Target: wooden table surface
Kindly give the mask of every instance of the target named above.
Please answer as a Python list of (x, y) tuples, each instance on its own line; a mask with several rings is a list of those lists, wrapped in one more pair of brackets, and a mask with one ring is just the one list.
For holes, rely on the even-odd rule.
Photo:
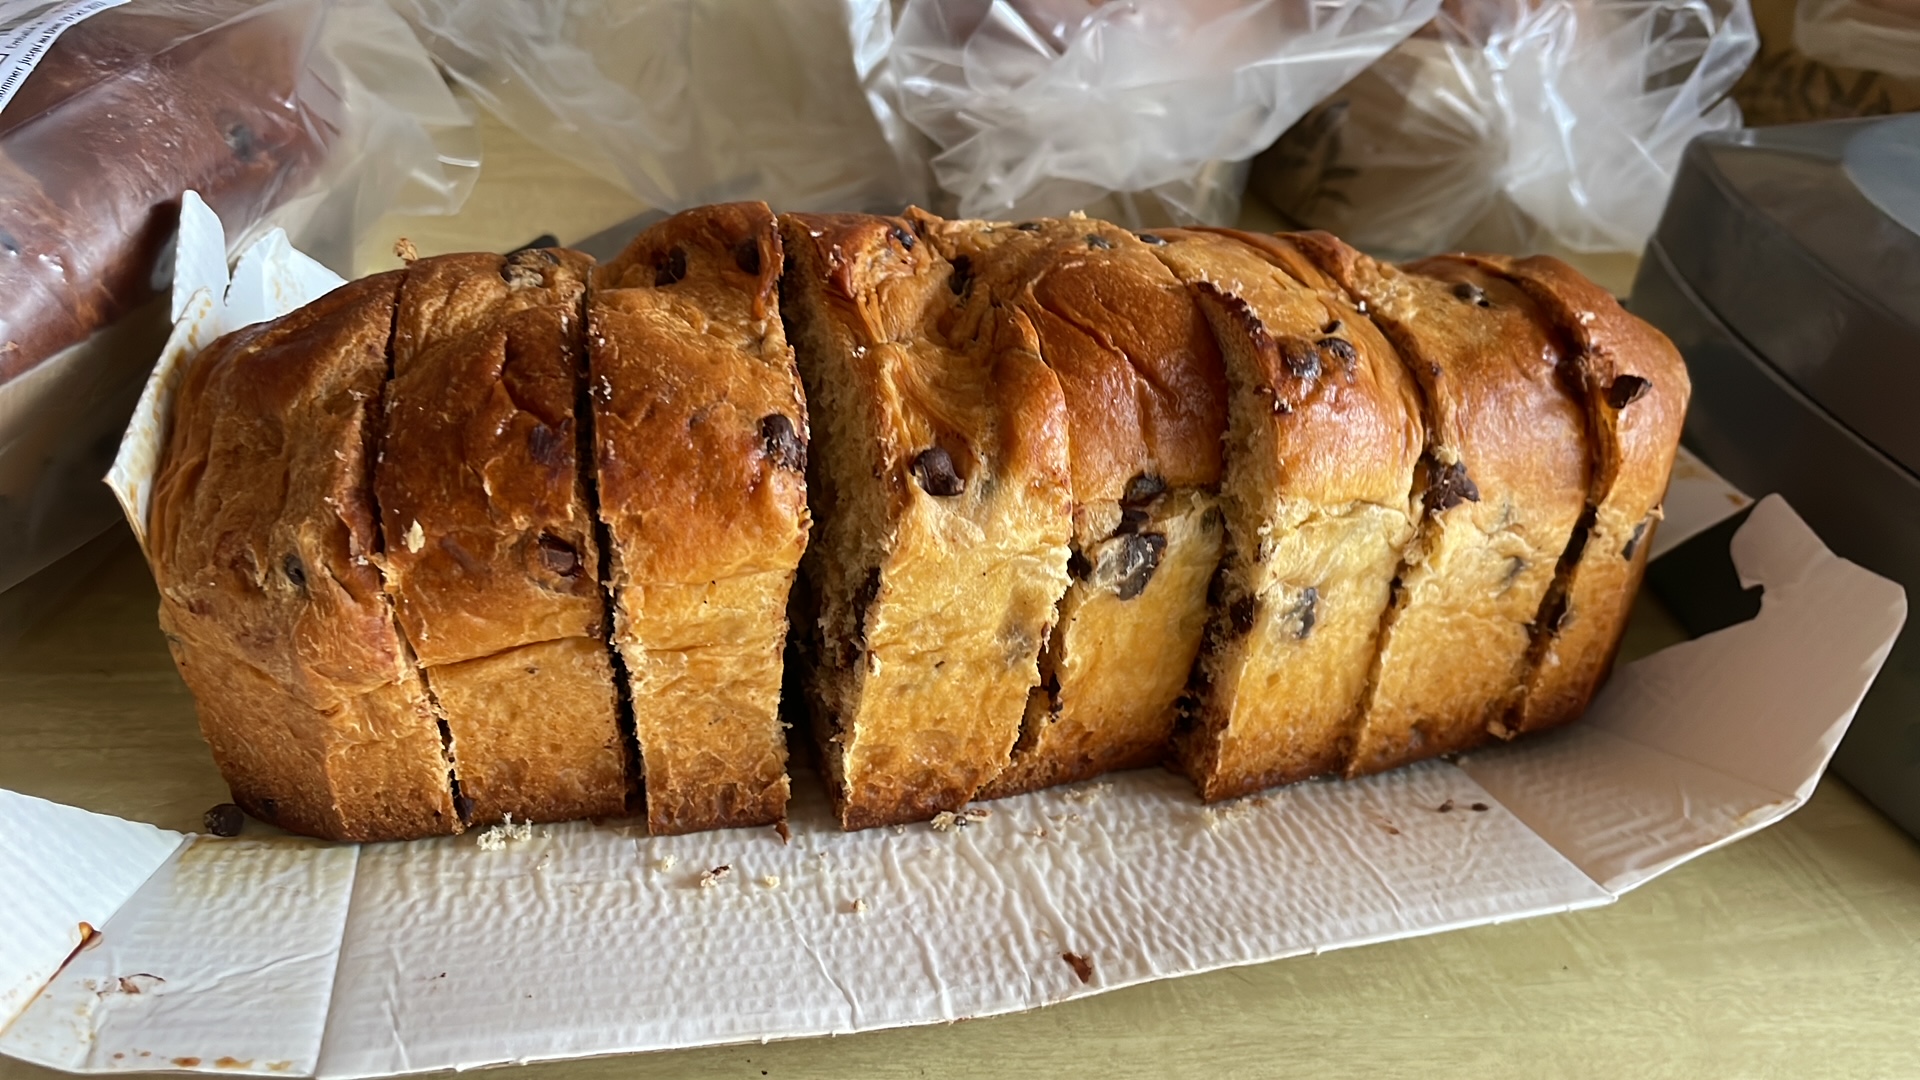
[[(505, 1071), (515, 1080), (599, 1080), (614, 1077), (1292, 1076), (1338, 1078), (1749, 1077), (1920, 1077), (1920, 849), (1842, 784), (1828, 779), (1805, 809), (1760, 834), (1672, 871), (1607, 908), (1461, 931), (1149, 984), (1014, 1016), (834, 1038), (531, 1066)], [(0, 787), (172, 828), (189, 829), (226, 794), (196, 733), (191, 705), (155, 625), (156, 593), (132, 539), (120, 530), (49, 572), (38, 594), (66, 593), (30, 632), (0, 644)], [(514, 246), (548, 231), (570, 242), (631, 215), (638, 207), (614, 186), (547, 159), (497, 125), (485, 124), (487, 166), (468, 208), (455, 218), (398, 220), (362, 246), (363, 271), (391, 265), (391, 237), (405, 233), (425, 252)], [(1642, 652), (1674, 636), (1655, 609), (1642, 610), (1629, 649)], [(58, 1075), (0, 1058), (0, 1080)]]

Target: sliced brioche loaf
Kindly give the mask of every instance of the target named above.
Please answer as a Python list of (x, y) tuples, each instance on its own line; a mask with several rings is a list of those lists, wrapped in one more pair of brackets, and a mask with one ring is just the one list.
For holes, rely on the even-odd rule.
[(782, 821), (789, 796), (785, 730), (779, 714), (788, 596), (809, 532), (807, 492), (808, 415), (776, 302), (783, 247), (770, 210), (759, 202), (687, 210), (644, 231), (620, 257), (596, 270), (590, 312), (591, 381), (600, 510), (611, 540), (610, 587), (617, 602), (615, 638), (628, 671), (650, 828), (658, 834)]
[(781, 218), (789, 263), (780, 294), (816, 429), (808, 486), (822, 531), (805, 561), (812, 657), (808, 695), (840, 821), (848, 829), (920, 819), (960, 808), (1008, 764), (1060, 595), (1065, 591), (1071, 520), (1066, 409), (1059, 383), (1038, 357), (1036, 333), (1024, 317), (969, 323), (959, 318), (975, 285), (968, 261), (945, 258), (904, 219), (854, 215), (792, 215)]
[(920, 214), (915, 223), (949, 261), (967, 260), (976, 282), (967, 307), (978, 318), (1024, 318), (1037, 330), (1041, 356), (1061, 383), (1067, 412), (1073, 498), (1072, 583), (1063, 597), (1011, 763), (981, 792), (982, 797), (1000, 797), (1162, 760), (1205, 623), (1207, 586), (1219, 558), (1223, 527), (1215, 504), (1225, 412), (1225, 381), (1211, 333), (1188, 292), (1140, 238), (1117, 226), (1080, 217), (1020, 223), (948, 222)]
[(282, 318), (220, 338), (192, 363), (175, 400), (167, 451), (154, 483), (148, 543), (161, 598), (160, 620), (182, 675), (197, 701), (203, 732), (237, 803), (255, 817), (307, 835), (352, 840), (411, 838), (459, 831), (439, 724), (410, 652), (399, 633), (375, 563), (382, 544), (370, 489), (389, 336), (403, 274), (395, 271), (348, 284)]
[(1463, 263), (1442, 260), (1401, 270), (1372, 260), (1323, 232), (1290, 238), (1367, 308), (1369, 316), (1395, 345), (1424, 392), (1426, 434), (1420, 535), (1405, 558), (1347, 773), (1356, 776), (1471, 747), (1489, 737), (1489, 723), (1501, 721), (1519, 701), (1526, 675), (1531, 627), (1585, 504), (1589, 469), (1584, 419), (1578, 394), (1560, 378), (1560, 340), (1539, 308), (1516, 285)]
[(1227, 549), (1214, 582), (1210, 621), (1175, 745), (1176, 759), (1210, 801), (1339, 770), (1344, 765), (1376, 652), (1378, 633), (1404, 549), (1415, 533), (1415, 468), (1424, 442), (1417, 389), (1390, 343), (1286, 243), (1230, 233), (1166, 230), (1154, 251), (1194, 291), (1220, 342), (1230, 391), (1221, 502), (1226, 517)]
[(1552, 257), (1452, 256), (1415, 264), (1424, 273), (1462, 263), (1505, 278), (1529, 295), (1566, 342), (1565, 372), (1585, 406), (1591, 462), (1586, 513), (1567, 548), (1537, 617), (1526, 685), (1520, 702), (1493, 731), (1503, 737), (1565, 724), (1583, 713), (1610, 669), (1638, 589), (1677, 449), (1691, 389), (1684, 361), (1663, 333), (1626, 312), (1608, 292)]
[(625, 764), (611, 665), (604, 642), (605, 606), (598, 582), (598, 550), (581, 467), (574, 407), (582, 375), (581, 316), (590, 259), (573, 251), (537, 250), (512, 255), (464, 254), (417, 260), (408, 267), (393, 328), (393, 375), (386, 388), (385, 431), (374, 484), (382, 519), (386, 588), (451, 733), (464, 814), (477, 823), (515, 819), (556, 821), (623, 811), (626, 791)]

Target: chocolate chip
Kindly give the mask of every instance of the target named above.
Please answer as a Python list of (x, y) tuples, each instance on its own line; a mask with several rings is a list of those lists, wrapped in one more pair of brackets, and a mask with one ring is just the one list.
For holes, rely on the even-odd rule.
[(775, 466), (797, 472), (804, 472), (806, 465), (806, 449), (790, 419), (782, 414), (775, 413), (764, 417), (760, 423), (760, 432), (765, 454)]
[(735, 245), (733, 249), (733, 257), (739, 269), (747, 274), (757, 276), (761, 269), (761, 253), (759, 241), (754, 238), (749, 238)]
[(1093, 234), (1088, 234), (1085, 238), (1087, 244), (1090, 249), (1101, 250), (1109, 250), (1112, 246), (1110, 242), (1103, 237)]
[(921, 451), (912, 462), (911, 471), (921, 488), (931, 495), (942, 497), (958, 496), (965, 491), (965, 481), (957, 472), (951, 455), (942, 447), (934, 446)]
[(1454, 285), (1452, 289), (1453, 295), (1463, 301), (1474, 303), (1484, 308), (1492, 306), (1481, 288), (1468, 282), (1461, 282)]
[(1481, 802), (1476, 802), (1470, 805), (1470, 810), (1477, 812), (1487, 812), (1490, 808), (1488, 804)]
[(1165, 551), (1167, 537), (1158, 533), (1143, 533), (1126, 536), (1119, 546), (1114, 588), (1117, 597), (1124, 602), (1139, 596), (1149, 584)]
[(1093, 566), (1084, 553), (1076, 546), (1071, 549), (1068, 562), (1068, 569), (1071, 576), (1076, 580), (1085, 580), (1089, 578), (1093, 570)]
[(304, 565), (297, 553), (289, 553), (283, 557), (282, 568), (287, 580), (296, 587), (304, 591), (307, 583)]
[(1632, 560), (1644, 535), (1650, 524), (1650, 518), (1638, 522), (1622, 550), (1622, 558), (1628, 561)]
[(1318, 351), (1311, 345), (1301, 339), (1287, 338), (1280, 342), (1281, 357), (1288, 371), (1298, 379), (1311, 379), (1318, 376), (1322, 371)]
[(575, 575), (580, 571), (581, 562), (578, 551), (573, 544), (549, 533), (542, 533), (537, 541), (542, 564), (551, 572), (568, 578)]
[(1463, 463), (1456, 463), (1440, 467), (1432, 474), (1426, 494), (1426, 508), (1429, 513), (1438, 513), (1449, 509), (1464, 501), (1478, 502), (1481, 495)]
[(1123, 535), (1137, 533), (1146, 525), (1149, 519), (1148, 513), (1145, 509), (1137, 507), (1127, 507), (1122, 510), (1120, 522), (1115, 529), (1114, 535)]
[(1137, 238), (1144, 243), (1156, 246), (1164, 245), (1168, 242), (1163, 238), (1152, 233), (1136, 233)]
[(1122, 500), (1123, 505), (1134, 506), (1142, 506), (1150, 503), (1166, 491), (1166, 482), (1162, 477), (1149, 473), (1142, 473), (1134, 476), (1127, 484)]
[(1236, 637), (1243, 636), (1252, 630), (1256, 621), (1258, 605), (1256, 599), (1251, 596), (1240, 596), (1227, 609), (1228, 623)]
[(1357, 352), (1349, 341), (1335, 337), (1326, 337), (1317, 342), (1318, 347), (1339, 361), (1344, 370), (1351, 372), (1357, 363), (1358, 357)]
[(961, 254), (952, 260), (949, 281), (950, 290), (956, 295), (964, 295), (970, 286), (972, 273), (970, 258)]
[(528, 430), (527, 443), (529, 455), (534, 462), (544, 468), (551, 469), (563, 468), (570, 464), (567, 443), (560, 433), (543, 423), (537, 423)]
[(453, 804), (460, 822), (464, 825), (471, 823), (475, 807), (474, 800), (458, 790), (456, 780), (456, 788), (453, 797)]
[(905, 250), (911, 251), (915, 246), (917, 239), (912, 232), (901, 226), (896, 225), (891, 227), (890, 234)]
[(1021, 231), (1032, 232), (1040, 231), (1042, 227), (1041, 223), (1030, 221), (1018, 223), (1015, 228)]
[(206, 811), (203, 817), (203, 824), (207, 832), (215, 836), (229, 838), (239, 835), (244, 826), (245, 816), (243, 812), (237, 805), (230, 803), (222, 803)]
[(1287, 620), (1295, 625), (1294, 636), (1296, 640), (1304, 640), (1311, 634), (1317, 623), (1317, 609), (1318, 593), (1316, 587), (1307, 587), (1287, 611)]
[(658, 259), (655, 264), (656, 273), (654, 285), (660, 287), (672, 285), (685, 278), (687, 271), (687, 257), (684, 248), (675, 246)]
[(1640, 398), (1650, 386), (1650, 381), (1642, 377), (1633, 375), (1621, 375), (1614, 379), (1607, 388), (1606, 399), (1609, 406), (1616, 410), (1622, 409)]
[(227, 126), (223, 133), (223, 137), (237, 159), (243, 162), (249, 162), (256, 156), (258, 149), (256, 136), (250, 126), (243, 122), (236, 122)]

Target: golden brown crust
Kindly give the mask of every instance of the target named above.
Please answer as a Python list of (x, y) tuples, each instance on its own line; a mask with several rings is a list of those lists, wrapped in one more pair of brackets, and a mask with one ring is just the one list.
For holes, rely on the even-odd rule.
[(243, 329), (212, 344), (191, 366), (175, 403), (167, 452), (155, 482), (149, 526), (150, 549), (162, 599), (161, 622), (201, 711), (202, 727), (224, 774), (250, 812), (291, 830), (336, 839), (402, 838), (459, 831), (439, 729), (374, 567), (380, 541), (370, 493), (371, 456), (390, 330), (402, 275), (393, 272), (351, 283), (279, 320)]
[(1177, 761), (1211, 801), (1341, 768), (1365, 690), (1394, 573), (1413, 530), (1413, 473), (1423, 442), (1417, 391), (1392, 347), (1332, 283), (1286, 242), (1234, 233), (1165, 230), (1156, 252), (1196, 293), (1220, 341), (1231, 389), (1222, 499), (1229, 545), (1214, 583), (1210, 622), (1175, 748)]
[(918, 231), (950, 261), (965, 259), (975, 284), (955, 323), (998, 319), (1016, 310), (1036, 328), (1041, 357), (1060, 381), (1067, 410), (1074, 496), (1073, 582), (1062, 600), (1011, 763), (978, 796), (995, 799), (1162, 759), (1205, 621), (1207, 583), (1219, 558), (1221, 531), (1212, 495), (1217, 488), (1226, 403), (1225, 379), (1212, 335), (1187, 291), (1139, 237), (1117, 226), (1080, 217), (1019, 223), (949, 222), (921, 214), (912, 216)]
[(1691, 391), (1684, 361), (1661, 331), (1626, 312), (1609, 293), (1553, 257), (1461, 256), (1454, 257), (1511, 280), (1531, 296), (1570, 344), (1570, 374), (1584, 400), (1593, 463), (1587, 497), (1591, 524), (1565, 558), (1537, 622), (1533, 664), (1523, 700), (1496, 733), (1530, 732), (1569, 722), (1582, 714), (1611, 668), (1643, 571), (1677, 449)]
[[(607, 612), (597, 579), (599, 555), (581, 472), (574, 410), (581, 377), (581, 309), (591, 260), (577, 252), (530, 250), (506, 257), (478, 252), (417, 260), (407, 268), (394, 325), (392, 374), (385, 391), (385, 428), (373, 484), (382, 520), (385, 582), (402, 626), (449, 728), (455, 764), (470, 821), (557, 820), (622, 811), (626, 789), (611, 666), (601, 639)], [(571, 638), (587, 644), (560, 651), (555, 644)], [(534, 712), (514, 707), (541, 700)]]
[(1032, 323), (1018, 316), (965, 328), (954, 316), (974, 286), (969, 266), (945, 259), (903, 219), (853, 215), (788, 215), (781, 220), (791, 263), (781, 293), (825, 452), (813, 455), (810, 479), (823, 527), (804, 568), (819, 609), (808, 693), (842, 824), (849, 829), (925, 818), (960, 807), (1007, 764), (1057, 600), (1065, 588), (1071, 497), (1065, 405), (1058, 381), (1040, 360)]
[(600, 633), (606, 612), (595, 575), (599, 557), (579, 468), (574, 408), (578, 378), (580, 311), (590, 259), (574, 252), (548, 250), (502, 257), (481, 252), (417, 260), (407, 268), (393, 339), (393, 374), (386, 390), (385, 431), (375, 485), (386, 545), (384, 568), (399, 618), (422, 665), (471, 660), (522, 644)]
[(1488, 722), (1500, 720), (1519, 699), (1525, 677), (1531, 626), (1584, 505), (1588, 476), (1585, 426), (1580, 401), (1558, 376), (1563, 349), (1542, 313), (1518, 287), (1466, 264), (1439, 260), (1401, 270), (1376, 262), (1325, 233), (1290, 238), (1348, 291), (1367, 304), (1370, 316), (1395, 343), (1422, 388), (1427, 437), (1421, 533), (1405, 559), (1346, 773), (1358, 776), (1470, 747), (1489, 738)]
[(614, 546), (611, 587), (617, 601), (616, 636), (629, 672), (650, 826), (658, 834), (782, 821), (788, 796), (784, 729), (778, 713), (788, 594), (810, 530), (805, 475), (809, 426), (796, 368), (778, 315), (776, 290), (784, 256), (773, 216), (763, 203), (739, 203), (689, 210), (648, 229), (617, 259), (596, 271), (590, 315), (590, 359), (600, 511)]

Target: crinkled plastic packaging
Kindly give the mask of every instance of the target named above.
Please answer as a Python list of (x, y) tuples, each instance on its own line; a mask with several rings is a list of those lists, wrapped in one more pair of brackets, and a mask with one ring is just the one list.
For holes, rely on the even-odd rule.
[[(64, 31), (0, 112), (0, 591), (29, 576), (113, 524), (116, 509), (99, 484), (169, 321), (165, 300), (180, 193), (197, 189), (233, 228), (236, 246), (276, 223), (342, 271), (353, 233), (390, 208), (419, 212), (457, 207), (478, 167), (476, 133), (401, 20), (379, 0), (136, 0), (93, 15)], [(20, 617), (0, 604), (0, 634)]]
[(1726, 95), (1753, 58), (1758, 42), (1747, 0), (1450, 0), (1436, 19), (1309, 114), (1254, 164), (1254, 188), (1296, 225), (1328, 229), (1377, 254), (1400, 259), (1465, 247), (1526, 253), (1543, 249), (1579, 254), (1638, 253), (1657, 222), (1685, 145), (1697, 134), (1739, 126), (1741, 114)]
[(396, 0), (436, 57), (470, 93), (531, 141), (624, 186), (651, 207), (668, 211), (722, 199), (761, 198), (784, 209), (895, 211), (912, 202), (967, 216), (1020, 217), (1086, 209), (1123, 222), (1232, 222), (1245, 184), (1245, 162), (1317, 102), (1431, 18), (1439, 0), (898, 0), (806, 0), (754, 5), (705, 0), (670, 0), (612, 10), (593, 3), (482, 4), (451, 0)]

